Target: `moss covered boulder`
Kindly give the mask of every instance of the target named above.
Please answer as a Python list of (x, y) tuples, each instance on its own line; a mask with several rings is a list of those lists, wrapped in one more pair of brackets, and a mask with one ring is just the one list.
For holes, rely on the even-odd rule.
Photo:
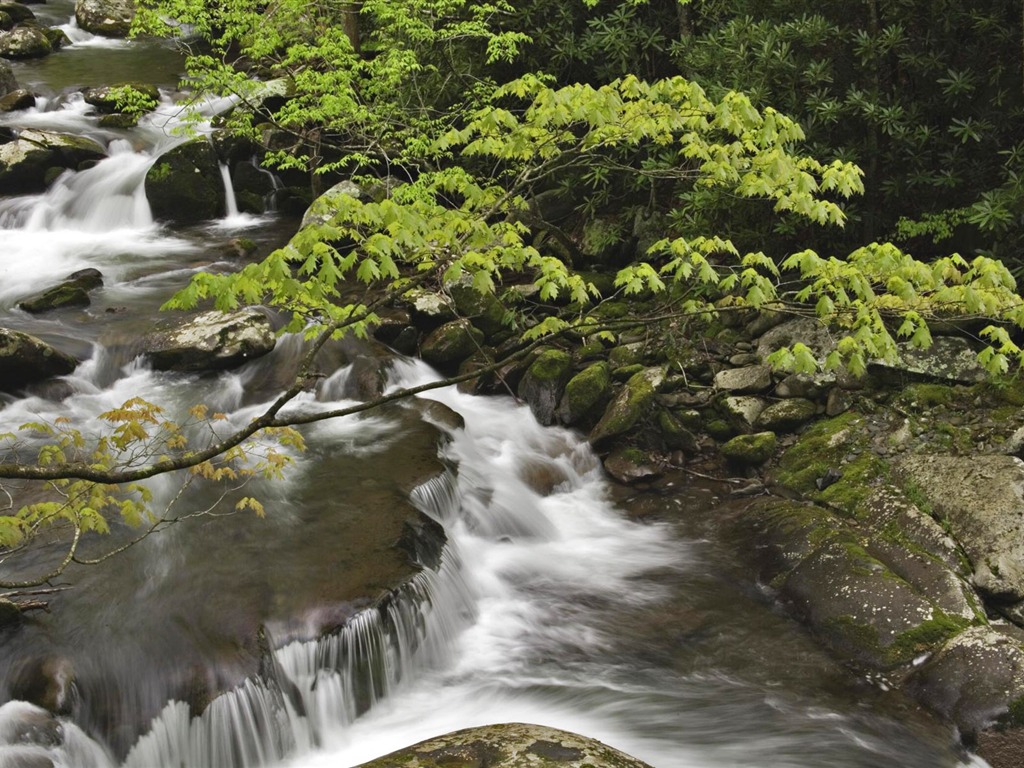
[(664, 370), (660, 368), (646, 368), (632, 375), (619, 393), (606, 408), (600, 420), (591, 431), (588, 438), (594, 445), (599, 446), (618, 436), (624, 434), (652, 415), (657, 389), (664, 380)]
[(729, 440), (721, 446), (721, 453), (728, 459), (736, 463), (748, 466), (759, 466), (769, 460), (775, 453), (777, 446), (777, 438), (774, 432), (767, 431), (751, 434), (739, 435)]
[(444, 324), (434, 330), (422, 342), (420, 354), (424, 361), (446, 372), (454, 372), (462, 361), (479, 351), (484, 342), (484, 334), (467, 319), (459, 319)]
[(103, 282), (101, 273), (97, 269), (88, 268), (71, 274), (59, 284), (20, 302), (18, 306), (23, 310), (35, 314), (46, 312), (60, 308), (88, 306), (91, 302), (89, 292), (102, 286)]
[(572, 375), (572, 357), (562, 350), (549, 349), (542, 352), (529, 367), (519, 383), (517, 390), (518, 396), (528, 403), (537, 420), (542, 424), (549, 425), (554, 422), (555, 412), (567, 383)]
[(572, 733), (537, 725), (510, 723), (466, 729), (427, 740), (364, 764), (359, 768), (651, 768), (647, 764), (598, 741)]
[(592, 364), (574, 376), (567, 383), (558, 410), (558, 416), (561, 422), (568, 425), (580, 425), (591, 426), (598, 420), (611, 395), (612, 383), (610, 367), (606, 361)]
[(467, 318), (490, 339), (500, 335), (507, 331), (506, 318), (507, 312), (505, 308), (493, 293), (477, 291), (469, 282), (451, 285), (448, 291), (459, 315)]
[(77, 364), (75, 360), (34, 336), (14, 330), (0, 328), (0, 391), (17, 391), (30, 384), (56, 376), (65, 375), (72, 372)]
[(6, 194), (30, 194), (44, 191), (52, 169), (78, 169), (86, 164), (93, 163), (105, 156), (105, 150), (101, 145), (87, 138), (47, 131), (23, 130), (16, 140), (0, 145), (0, 186)]
[(768, 405), (755, 419), (753, 425), (755, 429), (783, 432), (795, 430), (813, 419), (817, 413), (817, 405), (812, 401), (801, 398), (793, 398)]
[(42, 58), (53, 52), (54, 48), (44, 29), (38, 25), (18, 25), (7, 32), (0, 33), (0, 57), (11, 59), (23, 59)]
[(213, 148), (205, 138), (197, 138), (181, 145), (162, 155), (146, 174), (145, 187), (153, 215), (156, 219), (181, 224), (193, 224), (221, 217), (225, 210), (225, 191), (220, 173), (218, 160)]

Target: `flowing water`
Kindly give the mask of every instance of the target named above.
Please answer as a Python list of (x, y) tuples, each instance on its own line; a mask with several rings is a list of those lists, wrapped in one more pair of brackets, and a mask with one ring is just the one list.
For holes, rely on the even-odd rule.
[[(526, 408), (506, 398), (477, 398), (447, 388), (423, 397), (445, 407), (392, 407), (370, 417), (334, 420), (306, 430), (308, 448), (285, 478), (246, 488), (267, 505), (267, 520), (230, 515), (176, 525), (105, 563), (71, 573), (72, 589), (52, 596), (52, 611), (1, 639), (0, 766), (39, 756), (66, 767), (281, 766), (300, 768), (352, 765), (447, 730), (502, 721), (537, 722), (592, 735), (660, 767), (952, 766), (970, 762), (954, 746), (954, 735), (899, 697), (856, 679), (824, 655), (741, 578), (737, 564), (716, 537), (717, 490), (675, 480), (651, 492), (624, 495), (606, 482), (598, 460), (576, 433), (537, 425)], [(231, 373), (203, 376), (156, 373), (139, 360), (139, 334), (155, 322), (156, 308), (198, 268), (227, 269), (219, 249), (239, 227), (268, 249), (295, 224), (272, 217), (229, 216), (204, 227), (172, 232), (152, 220), (142, 183), (149, 165), (181, 137), (174, 129), (180, 114), (170, 92), (158, 112), (133, 131), (104, 131), (71, 87), (112, 82), (111, 65), (170, 86), (177, 54), (158, 45), (102, 42), (69, 27), (74, 46), (40, 63), (19, 65), (18, 78), (50, 94), (36, 109), (3, 116), (3, 124), (88, 135), (108, 147), (109, 157), (87, 171), (64, 174), (45, 195), (0, 199), (0, 324), (29, 330), (84, 360), (72, 375), (21, 397), (3, 396), (4, 430), (24, 422), (67, 418), (88, 431), (100, 414), (139, 394), (178, 415), (200, 401), (227, 414), (224, 427), (243, 424), (267, 404), (303, 349), (301, 339), (282, 338), (273, 354)], [(418, 509), (444, 526), (448, 542), (438, 558), (402, 587), (393, 580), (401, 568), (394, 551), (367, 551), (377, 526)], [(26, 724), (41, 722), (37, 708), (13, 698), (19, 674), (39, 658), (70, 660), (75, 680), (58, 736), (22, 741)], [(84, 267), (98, 267), (106, 280), (90, 308), (33, 317), (15, 308), (18, 300)], [(149, 483), (156, 500), (186, 514), (210, 506), (217, 494), (182, 487), (181, 477), (165, 477)], [(317, 392), (290, 406), (308, 411), (345, 404), (345, 355)], [(392, 388), (427, 381), (436, 375), (422, 364), (399, 360), (389, 369)], [(19, 569), (44, 568), (54, 554), (46, 548)], [(47, 12), (66, 20), (71, 5), (53, 2)], [(245, 645), (263, 626), (267, 647)], [(386, 596), (374, 604), (358, 598), (367, 592)], [(464, 428), (438, 414), (459, 413)], [(362, 593), (346, 592), (357, 575)]]

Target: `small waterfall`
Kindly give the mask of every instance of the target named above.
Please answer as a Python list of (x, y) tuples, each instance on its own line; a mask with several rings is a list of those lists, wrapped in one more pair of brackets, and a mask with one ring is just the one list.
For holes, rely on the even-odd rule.
[(239, 217), (240, 215), (229, 169), (227, 164), (222, 162), (219, 165), (221, 177), (223, 183), (225, 194), (226, 218), (230, 219)]

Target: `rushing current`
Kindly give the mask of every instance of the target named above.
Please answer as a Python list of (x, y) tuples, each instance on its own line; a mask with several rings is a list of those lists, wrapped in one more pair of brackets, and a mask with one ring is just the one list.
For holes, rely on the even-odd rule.
[[(953, 766), (972, 762), (955, 748), (954, 735), (898, 697), (855, 678), (816, 649), (800, 629), (773, 611), (715, 537), (716, 490), (674, 481), (644, 495), (612, 487), (590, 447), (575, 432), (541, 426), (512, 398), (480, 398), (447, 387), (422, 396), (456, 418), (410, 403), (372, 415), (324, 422), (304, 430), (308, 445), (284, 479), (255, 482), (252, 493), (267, 502), (267, 521), (229, 517), (175, 526), (108, 562), (71, 573), (72, 588), (54, 598), (53, 612), (1, 641), (0, 766), (42, 757), (63, 768), (319, 767), (354, 765), (430, 736), (475, 725), (518, 720), (560, 727), (600, 739), (660, 768)], [(159, 110), (133, 131), (104, 131), (73, 86), (98, 84), (93, 55), (131, 72), (136, 62), (173, 60), (163, 48), (97, 40), (64, 21), (74, 45), (43, 63), (18, 65), (18, 79), (48, 94), (34, 109), (0, 117), (4, 125), (87, 135), (106, 146), (109, 157), (88, 170), (62, 174), (44, 195), (0, 198), (0, 324), (33, 332), (84, 360), (61, 384), (3, 398), (3, 427), (62, 418), (91, 430), (100, 414), (137, 395), (179, 414), (200, 401), (225, 413), (224, 428), (243, 424), (274, 398), (275, 380), (303, 350), (300, 338), (282, 337), (272, 355), (229, 373), (201, 376), (152, 372), (139, 356), (138, 332), (156, 322), (156, 308), (198, 268), (224, 269), (219, 246), (238, 228), (269, 248), (295, 225), (272, 216), (239, 217), (235, 208), (210, 225), (173, 232), (152, 219), (143, 183), (148, 167), (182, 137), (174, 128), (182, 113), (169, 90)], [(357, 546), (332, 534), (331, 517), (396, 504), (391, 474), (421, 458), (440, 468), (402, 495), (408, 503), (443, 526), (448, 541), (436, 561), (380, 602), (366, 605), (318, 640), (270, 628), (268, 661), (257, 675), (246, 670), (231, 633), (272, 611), (331, 593), (334, 559), (354, 570)], [(26, 724), (47, 722), (35, 706), (12, 698), (19, 664), (41, 648), (75, 658), (77, 709), (60, 719), (55, 737), (24, 741)], [(106, 281), (90, 308), (31, 317), (15, 307), (20, 299), (86, 266), (100, 269)], [(343, 363), (312, 393), (289, 406), (306, 411), (343, 406), (347, 369)], [(179, 495), (180, 477), (151, 480), (154, 497), (187, 515), (212, 502), (200, 492)], [(392, 389), (433, 380), (437, 375), (421, 363), (397, 358), (388, 371)], [(210, 700), (187, 702), (166, 694), (194, 676), (209, 682)], [(66, 20), (70, 4), (55, 1), (46, 12)], [(127, 722), (126, 712), (147, 713), (142, 723)]]

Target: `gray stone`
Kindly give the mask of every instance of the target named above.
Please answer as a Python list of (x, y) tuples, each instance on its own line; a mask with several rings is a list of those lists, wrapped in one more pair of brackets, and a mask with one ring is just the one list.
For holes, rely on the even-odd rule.
[(817, 405), (812, 401), (800, 398), (793, 398), (768, 405), (754, 420), (753, 427), (760, 430), (781, 431), (793, 431), (814, 418), (817, 414)]
[(799, 341), (811, 349), (819, 362), (823, 362), (828, 353), (835, 347), (835, 340), (825, 325), (819, 321), (808, 318), (795, 318), (786, 321), (763, 334), (757, 344), (757, 352), (763, 359), (773, 352), (783, 347), (791, 347)]
[(300, 229), (311, 225), (322, 226), (331, 221), (343, 196), (363, 202), (369, 202), (371, 198), (367, 191), (351, 180), (346, 180), (336, 184), (316, 198), (304, 214), (300, 225)]
[(75, 7), (75, 16), (79, 26), (83, 29), (94, 34), (110, 37), (122, 38), (128, 36), (136, 11), (134, 0), (76, 0)]
[(661, 474), (661, 470), (648, 454), (635, 448), (621, 448), (612, 452), (603, 462), (605, 469), (610, 476), (620, 483), (629, 484), (656, 478)]
[(68, 374), (74, 370), (77, 364), (75, 360), (34, 336), (17, 331), (0, 328), (0, 391), (17, 391), (30, 384), (56, 376)]
[(412, 289), (404, 294), (403, 298), (416, 318), (427, 323), (446, 323), (456, 319), (457, 315), (453, 304), (450, 298), (439, 293), (420, 289)]
[(146, 355), (155, 369), (188, 372), (219, 370), (235, 367), (272, 351), (275, 345), (275, 337), (268, 316), (257, 308), (245, 308), (232, 312), (209, 311), (189, 319), (173, 330), (153, 333), (148, 338)]
[(105, 156), (103, 147), (87, 138), (45, 131), (23, 130), (17, 140), (0, 145), (0, 187), (8, 194), (25, 194), (45, 191), (47, 184), (47, 171), (52, 168), (77, 169), (81, 164), (95, 161)]
[(835, 384), (835, 375), (830, 373), (824, 373), (812, 375), (804, 373), (796, 373), (788, 376), (775, 386), (774, 394), (779, 398), (802, 398), (812, 400), (817, 400)]
[(1018, 641), (992, 627), (972, 627), (950, 640), (933, 659), (916, 671), (910, 681), (910, 687), (917, 697), (931, 708), (953, 722), (966, 734), (973, 734), (992, 726), (998, 718), (1007, 713), (1010, 705), (1021, 701), (1024, 696), (1024, 650)]
[(108, 85), (88, 88), (83, 91), (83, 97), (86, 102), (96, 108), (98, 112), (109, 114), (119, 112), (118, 95), (121, 90), (127, 87), (154, 102), (159, 101), (160, 96), (158, 88), (151, 84), (139, 82), (126, 82), (113, 85)]
[(41, 27), (30, 25), (17, 26), (7, 32), (0, 33), (0, 57), (11, 59), (21, 59), (42, 58), (53, 52), (53, 47), (49, 38)]
[(497, 768), (621, 768), (651, 768), (647, 764), (592, 739), (544, 726), (509, 723), (466, 729), (427, 740), (364, 764), (357, 768), (451, 768), (455, 766)]
[(771, 386), (771, 369), (765, 366), (756, 365), (742, 368), (722, 370), (715, 375), (714, 384), (716, 388), (736, 394), (758, 394), (767, 391)]
[(751, 396), (729, 396), (723, 398), (718, 402), (718, 406), (721, 411), (738, 431), (748, 432), (754, 429), (754, 424), (767, 404), (763, 399)]
[(1024, 598), (1024, 464), (1019, 458), (998, 455), (971, 457), (936, 455), (911, 455), (900, 459), (895, 466), (896, 476), (905, 487), (909, 486), (924, 495), (934, 515), (946, 525), (971, 562), (973, 583), (983, 593), (999, 601), (1018, 602)]
[(0, 96), (4, 96), (13, 91), (18, 90), (18, 84), (11, 66), (4, 60), (0, 59)]
[(959, 337), (939, 336), (933, 338), (933, 344), (926, 349), (917, 349), (903, 342), (899, 346), (900, 360), (894, 364), (876, 360), (869, 363), (869, 372), (883, 382), (905, 383), (909, 381), (917, 381), (956, 384), (974, 384), (985, 380), (987, 375), (978, 362), (976, 352), (967, 340)]
[(36, 98), (30, 91), (23, 89), (17, 89), (11, 91), (2, 97), (0, 97), (0, 112), (9, 112), (28, 109), (34, 106), (36, 102)]

